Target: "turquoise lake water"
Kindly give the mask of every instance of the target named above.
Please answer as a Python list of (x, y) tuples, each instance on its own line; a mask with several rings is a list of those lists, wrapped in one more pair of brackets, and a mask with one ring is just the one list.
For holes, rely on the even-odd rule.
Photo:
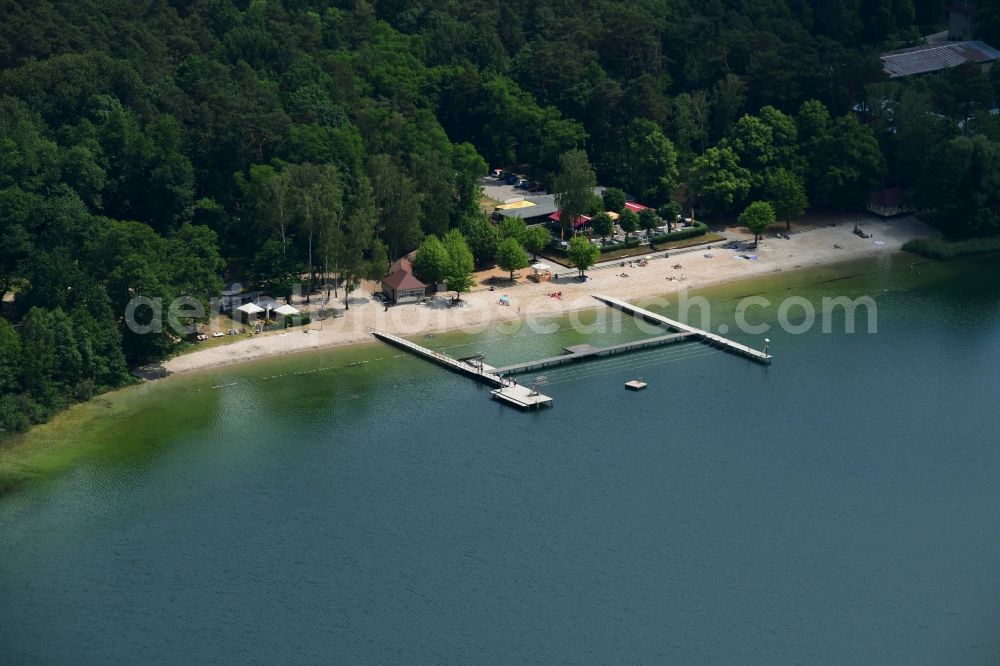
[[(769, 368), (692, 343), (546, 371), (553, 409), (525, 414), (491, 401), (486, 388), (381, 344), (268, 360), (154, 383), (127, 393), (127, 408), (114, 406), (70, 435), (96, 451), (69, 471), (0, 497), (0, 661), (11, 664), (473, 662), (997, 664), (1000, 649), (1000, 259), (909, 266), (910, 257), (856, 263), (853, 278), (835, 279), (840, 268), (785, 275), (708, 291), (714, 323), (733, 325), (737, 297), (760, 293), (768, 298), (872, 295), (878, 306), (878, 333), (845, 334), (839, 317), (832, 333), (768, 331), (776, 361)], [(628, 319), (606, 333), (580, 334), (564, 318), (553, 321), (555, 333), (448, 334), (421, 341), (459, 357), (481, 351), (495, 365), (555, 354), (567, 344), (603, 344), (649, 336)], [(645, 392), (626, 392), (622, 383), (640, 374), (650, 383)], [(754, 319), (775, 323), (776, 312), (757, 310)], [(732, 335), (758, 348), (761, 336)], [(589, 324), (606, 310), (582, 316)]]

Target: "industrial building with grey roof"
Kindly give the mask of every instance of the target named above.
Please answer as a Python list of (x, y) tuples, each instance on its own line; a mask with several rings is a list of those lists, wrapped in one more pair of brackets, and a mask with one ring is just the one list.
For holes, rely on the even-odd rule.
[(901, 50), (888, 52), (881, 55), (884, 70), (892, 79), (935, 72), (954, 67), (969, 62), (987, 65), (1000, 58), (1000, 51), (979, 40), (953, 42), (938, 42)]

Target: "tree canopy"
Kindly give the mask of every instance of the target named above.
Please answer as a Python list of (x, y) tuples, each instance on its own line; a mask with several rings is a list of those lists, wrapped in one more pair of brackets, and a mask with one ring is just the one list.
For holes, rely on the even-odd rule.
[(632, 209), (626, 209), (619, 218), (618, 224), (622, 231), (625, 232), (627, 238), (639, 228), (639, 217)]
[[(1000, 77), (969, 66), (905, 82), (886, 82), (878, 53), (915, 43), (944, 19), (945, 5), (935, 0), (865, 1), (662, 2), (434, 1), (355, 3), (278, 1), (121, 3), (9, 0), (0, 27), (0, 291), (6, 298), (0, 341), (0, 429), (22, 428), (81, 396), (129, 381), (127, 367), (163, 359), (178, 350), (178, 338), (166, 330), (137, 334), (124, 323), (129, 302), (189, 296), (207, 308), (224, 280), (251, 284), (281, 298), (300, 285), (310, 294), (332, 284), (349, 290), (434, 237), (448, 252), (446, 271), (436, 258), (421, 269), (467, 290), (473, 265), (488, 266), (515, 229), (498, 229), (482, 216), (478, 180), (490, 167), (515, 168), (555, 192), (566, 232), (577, 216), (596, 211), (594, 185), (609, 185), (602, 207), (620, 213), (626, 193), (655, 208), (675, 199), (709, 214), (732, 215), (754, 201), (770, 201), (785, 220), (812, 204), (840, 208), (863, 206), (872, 188), (898, 184), (916, 206), (935, 209), (944, 233), (957, 236), (996, 233), (1000, 208), (993, 191), (1000, 121), (988, 114)], [(1000, 25), (998, 10), (979, 2), (973, 29), (995, 45)], [(547, 244), (540, 231), (517, 229), (518, 242), (535, 251)], [(29, 341), (27, 332), (45, 326), (57, 337)], [(145, 304), (132, 313), (148, 324), (156, 313)]]
[(739, 217), (739, 222), (750, 230), (754, 235), (754, 241), (756, 242), (763, 232), (776, 221), (775, 210), (769, 202), (761, 201), (757, 201), (748, 205)]
[(567, 255), (572, 264), (578, 269), (581, 276), (585, 275), (585, 271), (595, 264), (600, 255), (600, 250), (586, 239), (582, 236), (576, 236), (570, 240)]
[(448, 285), (449, 289), (456, 292), (456, 300), (461, 299), (461, 293), (468, 290), (475, 283), (473, 278), (474, 262), (473, 257), (464, 237), (458, 229), (452, 229), (443, 237), (443, 244), (448, 256), (447, 266), (444, 278)]
[(555, 199), (560, 211), (560, 220), (564, 232), (572, 229), (573, 221), (584, 214), (590, 209), (593, 197), (593, 190), (596, 185), (596, 176), (584, 151), (577, 149), (563, 154), (559, 159), (560, 169), (555, 180)]
[(504, 270), (509, 272), (509, 278), (512, 283), (514, 280), (514, 272), (528, 266), (529, 258), (527, 253), (521, 244), (516, 238), (508, 237), (502, 241), (498, 249), (497, 256), (497, 264)]
[(604, 240), (614, 232), (614, 222), (610, 215), (606, 212), (602, 211), (595, 216), (592, 221), (592, 228), (594, 232)]

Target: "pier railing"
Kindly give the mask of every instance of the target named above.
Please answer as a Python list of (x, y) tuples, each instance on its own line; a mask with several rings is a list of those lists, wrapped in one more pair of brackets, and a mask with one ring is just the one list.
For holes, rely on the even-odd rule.
[(762, 351), (757, 350), (719, 335), (689, 325), (649, 311), (617, 298), (599, 295), (593, 297), (608, 305), (659, 324), (663, 325), (676, 331), (688, 333), (703, 342), (746, 357), (757, 362), (767, 364), (771, 363), (772, 356)]

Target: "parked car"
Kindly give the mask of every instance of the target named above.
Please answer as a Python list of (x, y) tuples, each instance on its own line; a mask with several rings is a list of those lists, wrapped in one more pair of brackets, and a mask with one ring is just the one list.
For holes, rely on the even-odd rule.
[(494, 169), (491, 173), (492, 177), (499, 179), (503, 177), (504, 173), (502, 169)]
[(523, 189), (527, 189), (529, 183), (530, 182), (524, 179), (520, 179), (515, 182), (514, 187), (517, 188)]

